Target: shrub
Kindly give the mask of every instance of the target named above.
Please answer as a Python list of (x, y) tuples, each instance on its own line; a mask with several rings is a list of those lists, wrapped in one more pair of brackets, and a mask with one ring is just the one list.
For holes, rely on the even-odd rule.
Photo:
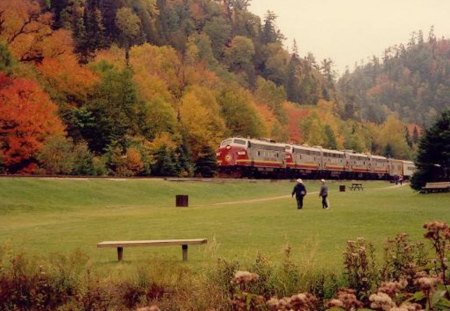
[(384, 247), (384, 255), (380, 274), (382, 281), (396, 281), (405, 280), (407, 283), (408, 289), (412, 291), (416, 289), (413, 283), (416, 273), (422, 268), (426, 266), (427, 262), (423, 243), (412, 243), (408, 238), (407, 234), (403, 233), (398, 235), (393, 239), (387, 240)]
[(344, 253), (344, 265), (345, 273), (347, 277), (348, 285), (351, 289), (355, 290), (357, 298), (365, 302), (368, 300), (371, 287), (376, 284), (377, 278), (376, 270), (375, 266), (374, 249), (373, 245), (362, 238), (358, 238), (356, 241), (348, 240), (346, 249)]
[(38, 153), (37, 158), (41, 167), (45, 170), (45, 173), (53, 175), (58, 174), (70, 174), (73, 169), (75, 158), (73, 152), (74, 146), (72, 140), (63, 136), (58, 136), (54, 137), (51, 137), (46, 141), (44, 145)]

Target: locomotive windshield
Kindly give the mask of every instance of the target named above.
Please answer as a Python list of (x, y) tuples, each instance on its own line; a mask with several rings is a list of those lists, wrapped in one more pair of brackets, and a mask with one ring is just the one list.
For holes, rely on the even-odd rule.
[(232, 143), (232, 139), (227, 139), (223, 141), (222, 142), (220, 146), (221, 146), (221, 147), (229, 145)]
[(241, 139), (234, 139), (234, 141), (233, 141), (235, 144), (246, 145), (246, 141)]

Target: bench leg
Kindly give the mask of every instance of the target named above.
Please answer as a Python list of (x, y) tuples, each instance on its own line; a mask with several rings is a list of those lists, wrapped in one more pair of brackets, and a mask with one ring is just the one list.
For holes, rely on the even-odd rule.
[(118, 261), (122, 261), (123, 257), (123, 247), (117, 247), (117, 249)]
[(182, 255), (183, 261), (187, 261), (188, 257), (188, 246), (187, 244), (183, 244), (182, 247)]

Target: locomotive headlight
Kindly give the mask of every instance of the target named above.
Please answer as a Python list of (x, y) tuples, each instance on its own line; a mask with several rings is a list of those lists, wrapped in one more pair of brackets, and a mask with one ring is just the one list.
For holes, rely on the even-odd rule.
[(230, 144), (229, 146), (228, 144), (226, 147), (227, 150), (230, 150), (231, 148)]
[(217, 152), (216, 155), (216, 157), (219, 157), (220, 156), (220, 152)]
[(246, 151), (238, 151), (237, 154), (241, 156), (245, 156), (246, 155)]

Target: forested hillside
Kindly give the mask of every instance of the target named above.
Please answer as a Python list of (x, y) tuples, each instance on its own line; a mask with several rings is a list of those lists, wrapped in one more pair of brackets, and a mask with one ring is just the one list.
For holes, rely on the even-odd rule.
[(229, 136), (265, 138), (340, 149), (344, 148), (402, 158), (410, 158), (417, 142), (411, 138), (412, 131), (392, 114), (382, 123), (363, 123), (354, 119), (341, 120), (342, 110), (337, 98), (331, 60), (317, 62), (309, 52), (302, 58), (294, 41), (289, 52), (283, 44), (285, 38), (276, 26), (276, 15), (269, 11), (263, 19), (248, 11), (249, 0), (18, 0), (0, 2), (0, 173), (19, 173), (99, 175), (167, 175), (176, 176), (207, 175), (214, 160), (215, 150), (222, 139)]
[(382, 59), (374, 57), (367, 64), (357, 66), (353, 72), (347, 71), (338, 82), (338, 87), (342, 95), (343, 109), (345, 117), (357, 117), (377, 123), (383, 123), (392, 112), (396, 112), (402, 120), (412, 123), (428, 126), (446, 109), (450, 109), (450, 40), (443, 38), (438, 40), (431, 29), (426, 39), (421, 31), (413, 34), (406, 46), (402, 44), (386, 49)]

